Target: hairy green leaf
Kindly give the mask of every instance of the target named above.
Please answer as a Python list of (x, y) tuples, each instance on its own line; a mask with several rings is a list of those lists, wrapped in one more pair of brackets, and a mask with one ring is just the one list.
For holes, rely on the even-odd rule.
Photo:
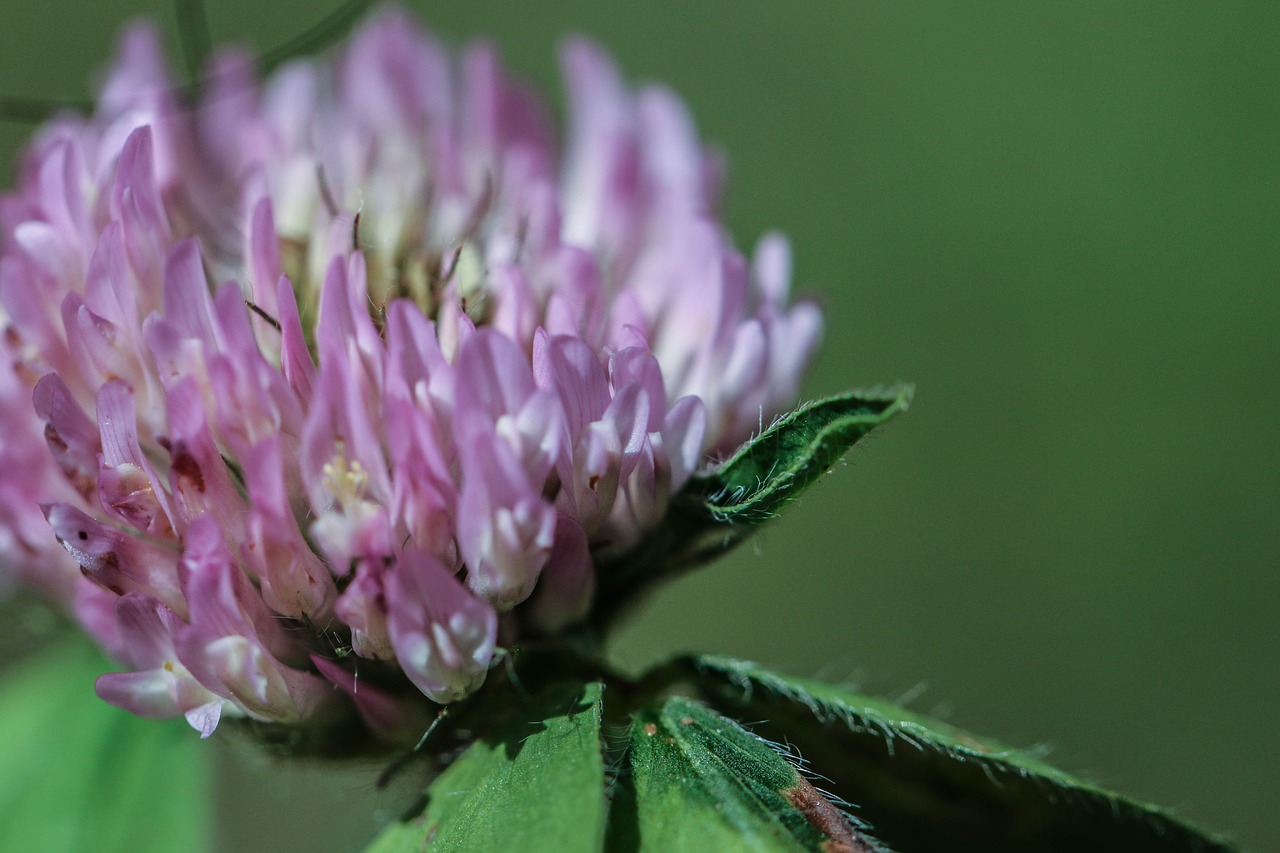
[(600, 568), (600, 611), (607, 615), (623, 598), (631, 597), (635, 587), (669, 576), (718, 556), (743, 541), (783, 509), (828, 470), (860, 439), (908, 406), (913, 390), (908, 386), (885, 393), (854, 391), (810, 403), (780, 418), (718, 466), (695, 474), (672, 502), (661, 524), (637, 548)]
[(431, 851), (519, 850), (529, 853), (569, 853), (600, 850), (604, 839), (606, 807), (601, 735), (602, 685), (593, 683), (570, 688), (556, 687), (536, 696), (494, 735), (486, 735), (469, 747), (428, 789), (426, 809), (417, 816), (386, 828), (369, 849), (369, 853), (420, 853), (428, 844)]
[(850, 392), (810, 403), (784, 416), (716, 468), (693, 476), (685, 492), (701, 497), (706, 513), (722, 523), (752, 526), (768, 520), (830, 468), (862, 437), (908, 406), (912, 392), (908, 386), (885, 394)]
[(880, 850), (860, 831), (780, 753), (779, 749), (695, 701), (673, 696), (658, 710), (641, 710), (634, 718), (630, 734), (630, 775), (624, 775), (615, 799), (610, 829), (610, 850), (685, 851), (736, 850), (830, 853)]
[(1131, 800), (1075, 778), (1035, 758), (988, 741), (979, 741), (953, 728), (888, 703), (819, 682), (778, 675), (754, 664), (723, 657), (688, 658), (703, 698), (726, 712), (762, 722), (754, 728), (763, 735), (795, 745), (815, 772), (830, 780), (829, 789), (852, 804), (878, 837), (898, 850), (1001, 851), (1115, 851), (1119, 853), (1225, 852), (1233, 849), (1226, 841), (1182, 821), (1167, 811)]
[(183, 722), (145, 720), (102, 702), (93, 693), (94, 679), (111, 667), (83, 641), (73, 641), (54, 648), (8, 672), (0, 682), (0, 847), (17, 851), (91, 851), (134, 853), (207, 850), (210, 836), (211, 800), (207, 762), (208, 746)]

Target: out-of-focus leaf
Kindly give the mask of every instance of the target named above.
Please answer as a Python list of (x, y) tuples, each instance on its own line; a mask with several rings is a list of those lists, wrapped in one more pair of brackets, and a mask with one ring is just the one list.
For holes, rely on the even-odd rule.
[(425, 810), (417, 816), (387, 828), (369, 848), (369, 853), (419, 853), (428, 846), (431, 851), (519, 850), (523, 853), (570, 853), (601, 850), (605, 829), (606, 805), (601, 736), (602, 685), (595, 683), (568, 688), (552, 688), (536, 697), (515, 713), (510, 723), (493, 735), (483, 736), (429, 786)]
[(82, 851), (136, 853), (207, 850), (210, 836), (211, 799), (207, 761), (208, 746), (183, 722), (142, 719), (100, 701), (93, 693), (94, 679), (111, 667), (83, 641), (69, 641), (9, 671), (0, 682), (0, 847), (6, 850), (51, 853)]
[(720, 465), (694, 475), (672, 502), (660, 525), (638, 547), (600, 567), (600, 612), (609, 615), (620, 600), (633, 596), (635, 588), (713, 559), (746, 539), (830, 469), (860, 439), (908, 406), (912, 393), (910, 386), (884, 393), (855, 391), (815, 401), (781, 417)]
[(1233, 849), (1229, 842), (1188, 824), (1164, 810), (1128, 799), (1073, 777), (1033, 757), (987, 741), (979, 741), (951, 727), (888, 703), (819, 682), (779, 675), (751, 663), (722, 657), (689, 658), (701, 695), (719, 709), (744, 719), (760, 720), (755, 731), (795, 746), (817, 773), (829, 780), (828, 789), (852, 804), (878, 838), (898, 850), (1003, 851), (1158, 853), (1189, 851), (1224, 853)]
[(635, 716), (630, 733), (630, 776), (623, 776), (613, 805), (609, 849), (700, 853), (707, 850), (808, 851), (815, 853), (851, 853), (883, 849), (867, 838), (773, 746), (696, 701), (673, 696), (658, 710), (642, 710)]

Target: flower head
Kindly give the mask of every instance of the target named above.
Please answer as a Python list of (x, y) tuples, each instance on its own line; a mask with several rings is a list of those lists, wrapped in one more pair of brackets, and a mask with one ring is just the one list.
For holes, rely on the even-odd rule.
[(589, 613), (599, 558), (626, 552), (660, 521), (670, 498), (708, 457), (729, 450), (791, 401), (822, 324), (812, 304), (788, 305), (789, 253), (782, 237), (766, 236), (750, 263), (733, 248), (715, 214), (721, 162), (703, 147), (680, 101), (665, 89), (629, 89), (597, 47), (574, 40), (562, 52), (571, 118), (561, 141), (536, 96), (507, 76), (487, 43), (454, 56), (394, 11), (366, 23), (331, 61), (296, 61), (258, 85), (248, 58), (232, 50), (217, 57), (195, 102), (179, 99), (149, 27), (128, 30), (92, 117), (61, 116), (41, 129), (22, 163), (17, 190), (0, 202), (0, 298), (6, 370), (0, 371), (0, 547), (3, 563), (62, 602), (132, 671), (102, 676), (101, 697), (145, 716), (184, 716), (206, 736), (225, 714), (293, 724), (312, 719), (350, 696), (372, 728), (396, 730), (396, 685), (358, 689), (342, 655), (385, 662), (436, 703), (463, 698), (483, 681), (501, 641), (560, 630)]

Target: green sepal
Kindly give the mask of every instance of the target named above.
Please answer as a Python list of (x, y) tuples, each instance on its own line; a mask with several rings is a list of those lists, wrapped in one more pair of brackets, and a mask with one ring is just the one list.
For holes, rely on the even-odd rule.
[(901, 851), (925, 850), (1064, 853), (1081, 850), (1122, 853), (1226, 853), (1234, 849), (1229, 842), (1184, 821), (1165, 810), (1128, 799), (1071, 776), (1032, 756), (978, 738), (890, 703), (815, 681), (779, 675), (751, 663), (718, 656), (685, 658), (691, 682), (707, 702), (739, 718), (763, 721), (753, 727), (758, 734), (793, 745), (834, 794), (858, 806), (856, 813), (882, 841)]
[(634, 716), (629, 737), (629, 773), (623, 776), (616, 791), (607, 849), (668, 851), (749, 850), (764, 853), (825, 853), (881, 850), (786, 760), (779, 749), (698, 702), (680, 697), (671, 697), (658, 709), (642, 709)]
[(807, 404), (781, 417), (719, 465), (694, 474), (678, 495), (674, 496), (661, 523), (636, 548), (600, 567), (599, 611), (606, 619), (623, 599), (634, 598), (635, 588), (666, 578), (717, 557), (748, 538), (836, 464), (862, 437), (908, 407), (913, 391), (909, 385), (884, 392), (851, 391)]
[(168, 853), (176, 850), (197, 852), (209, 849), (212, 800), (208, 762), (210, 748), (185, 722), (146, 720), (103, 702), (93, 694), (94, 678), (112, 668), (85, 640), (68, 640), (7, 672), (0, 682), (0, 845), (8, 851), (94, 851), (98, 853)]
[(602, 849), (606, 816), (605, 776), (601, 742), (602, 685), (594, 682), (586, 685), (553, 687), (532, 698), (498, 730), (477, 740), (428, 787), (426, 807), (407, 819), (390, 826), (368, 848), (369, 853), (418, 853), (429, 845), (431, 851), (521, 850), (530, 853), (570, 853)]

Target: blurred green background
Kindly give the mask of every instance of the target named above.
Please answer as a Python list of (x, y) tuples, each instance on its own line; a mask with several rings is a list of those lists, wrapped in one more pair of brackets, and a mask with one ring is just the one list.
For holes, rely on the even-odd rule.
[[(614, 53), (629, 79), (664, 81), (685, 97), (705, 136), (729, 153), (728, 220), (743, 247), (774, 226), (792, 237), (798, 282), (827, 304), (829, 334), (809, 387), (812, 395), (902, 379), (919, 385), (913, 410), (864, 446), (752, 548), (668, 588), (621, 635), (617, 652), (630, 667), (682, 648), (728, 652), (800, 673), (849, 681), (1017, 745), (1049, 744), (1057, 764), (1227, 831), (1252, 850), (1280, 849), (1276, 725), (1280, 716), (1280, 524), (1280, 386), (1280, 102), (1280, 3), (994, 2), (524, 2), (416, 3), (433, 28), (455, 41), (489, 33), (519, 74), (553, 85), (555, 44), (566, 31), (589, 32)], [(372, 824), (366, 817), (334, 830), (331, 813), (372, 800), (370, 775), (289, 772), (224, 746), (224, 850), (353, 848)], [(168, 3), (46, 1), (6, 3), (0, 13), (0, 91), (28, 95), (83, 95), (88, 75), (105, 61), (118, 22), (144, 12), (173, 25)], [(265, 48), (286, 40), (340, 4), (310, 0), (208, 2), (215, 37)], [(5, 162), (30, 128), (0, 126)]]

